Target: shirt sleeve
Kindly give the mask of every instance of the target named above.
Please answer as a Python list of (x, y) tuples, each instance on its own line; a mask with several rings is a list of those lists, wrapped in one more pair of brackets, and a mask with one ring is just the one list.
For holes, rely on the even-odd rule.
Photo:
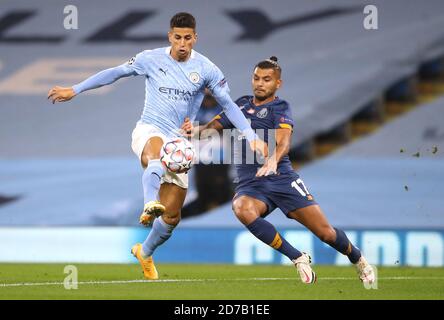
[(147, 59), (146, 58), (143, 51), (126, 62), (116, 67), (111, 68), (103, 70), (97, 73), (83, 81), (73, 86), (73, 89), (76, 95), (88, 90), (95, 89), (113, 83), (119, 79), (125, 77), (146, 74), (145, 67), (143, 67), (147, 64), (143, 62)]
[(133, 70), (128, 68), (124, 64), (119, 66), (101, 71), (98, 73), (77, 84), (72, 87), (76, 95), (81, 93), (85, 91), (101, 87), (105, 85), (108, 85), (114, 82), (123, 77), (127, 77), (133, 75), (137, 75)]
[(212, 94), (215, 98), (218, 96), (223, 96), (227, 94), (229, 94), (230, 90), (226, 80), (222, 72), (216, 65), (212, 64), (211, 65), (207, 76), (206, 83), (206, 87), (210, 90)]
[(139, 75), (147, 75), (147, 71), (146, 67), (148, 62), (149, 55), (146, 53), (150, 51), (148, 50), (141, 52), (127, 61), (124, 65), (129, 69), (134, 71), (135, 72)]
[(218, 67), (212, 64), (206, 79), (205, 85), (209, 89), (216, 100), (223, 109), (225, 115), (232, 125), (241, 131), (248, 141), (252, 141), (259, 138), (252, 129), (249, 123), (242, 112), (238, 106), (234, 103), (229, 94), (229, 88), (225, 78), (224, 78), (223, 74)]
[(280, 108), (274, 110), (274, 128), (277, 129), (282, 128), (286, 128), (292, 130), (293, 130), (294, 123), (290, 108), (289, 108), (288, 104), (286, 104)]
[(212, 120), (216, 120), (222, 125), (224, 129), (230, 129), (234, 128), (234, 126), (230, 121), (226, 115), (222, 112), (221, 112), (212, 119)]

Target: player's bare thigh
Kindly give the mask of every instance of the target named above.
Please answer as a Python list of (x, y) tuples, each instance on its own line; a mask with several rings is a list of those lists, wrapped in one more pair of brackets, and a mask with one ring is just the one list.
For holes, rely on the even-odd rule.
[(146, 168), (148, 165), (149, 160), (158, 159), (160, 159), (160, 151), (163, 144), (163, 142), (162, 138), (157, 136), (152, 136), (154, 137), (149, 138), (146, 143), (143, 150), (141, 158), (141, 162), (143, 167)]
[(288, 214), (288, 217), (294, 219), (306, 227), (324, 242), (334, 242), (336, 238), (336, 233), (332, 226), (331, 226), (322, 210), (319, 205), (311, 205), (293, 211)]
[(264, 215), (267, 211), (267, 205), (263, 202), (259, 200), (252, 197), (246, 195), (242, 195), (233, 201), (233, 210), (238, 218), (244, 225), (248, 225), (254, 221), (259, 217)]
[(187, 189), (182, 188), (174, 184), (170, 183), (163, 183), (160, 188), (159, 192), (159, 196), (160, 202), (164, 205), (166, 209), (163, 215), (163, 220), (168, 224), (172, 225), (176, 225), (179, 223), (181, 216), (181, 210), (186, 197)]

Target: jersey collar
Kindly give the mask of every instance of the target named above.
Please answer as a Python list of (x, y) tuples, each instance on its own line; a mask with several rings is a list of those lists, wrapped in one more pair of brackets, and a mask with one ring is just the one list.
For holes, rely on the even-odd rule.
[(274, 100), (262, 105), (258, 106), (254, 104), (253, 99), (255, 97), (251, 96), (250, 95), (249, 101), (248, 99), (250, 105), (255, 108), (259, 108), (273, 106), (273, 105), (281, 103), (282, 101), (277, 95)]

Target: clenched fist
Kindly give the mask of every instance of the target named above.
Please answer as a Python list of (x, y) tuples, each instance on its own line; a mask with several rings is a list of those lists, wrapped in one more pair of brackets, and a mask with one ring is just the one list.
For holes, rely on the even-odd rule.
[(63, 102), (71, 100), (75, 95), (74, 89), (71, 87), (65, 87), (55, 86), (49, 91), (48, 96), (47, 98), (51, 100), (53, 104), (56, 102)]

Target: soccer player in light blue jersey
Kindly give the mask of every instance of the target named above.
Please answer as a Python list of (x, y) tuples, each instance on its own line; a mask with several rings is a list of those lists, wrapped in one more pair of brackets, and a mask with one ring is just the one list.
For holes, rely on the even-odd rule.
[(188, 129), (195, 117), (204, 97), (204, 89), (208, 88), (224, 110), (226, 115), (236, 128), (242, 132), (249, 141), (251, 149), (266, 156), (267, 146), (254, 132), (243, 114), (230, 97), (227, 81), (219, 68), (206, 57), (193, 50), (197, 39), (195, 18), (191, 14), (181, 12), (171, 18), (168, 36), (171, 47), (143, 51), (122, 65), (102, 71), (80, 83), (70, 87), (53, 87), (48, 94), (53, 103), (68, 101), (82, 92), (110, 84), (123, 77), (141, 75), (146, 78), (146, 93), (145, 104), (141, 118), (132, 133), (132, 148), (140, 160), (144, 170), (142, 180), (144, 195), (144, 208), (139, 222), (145, 225), (152, 224), (152, 228), (144, 244), (136, 244), (131, 251), (141, 264), (146, 279), (159, 279), (152, 257), (155, 249), (169, 238), (180, 220), (182, 207), (185, 199), (188, 183), (186, 174), (175, 174), (165, 170), (159, 159), (161, 146), (168, 139), (178, 136), (181, 129)]

